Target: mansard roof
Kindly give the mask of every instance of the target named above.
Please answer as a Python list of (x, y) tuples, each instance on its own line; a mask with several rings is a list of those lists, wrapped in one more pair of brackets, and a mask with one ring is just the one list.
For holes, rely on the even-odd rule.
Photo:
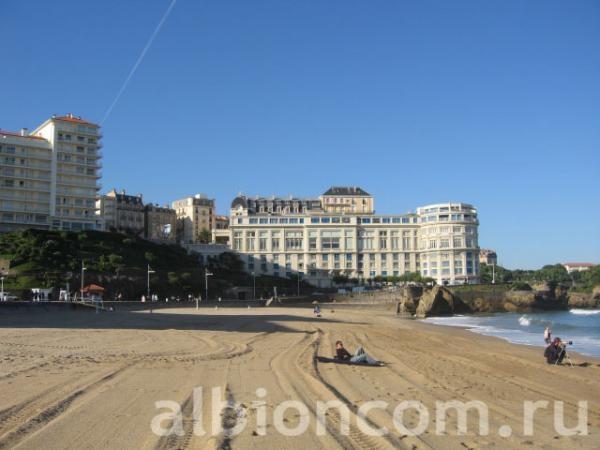
[(322, 195), (329, 195), (350, 196), (371, 196), (366, 191), (359, 187), (350, 186), (332, 186)]

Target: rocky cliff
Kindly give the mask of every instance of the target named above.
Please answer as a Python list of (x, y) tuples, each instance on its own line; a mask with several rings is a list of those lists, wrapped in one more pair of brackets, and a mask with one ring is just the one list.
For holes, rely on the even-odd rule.
[(396, 291), (378, 291), (340, 296), (335, 296), (335, 301), (339, 303), (385, 304), (396, 304), (396, 311), (401, 314), (413, 315), (417, 317), (425, 317), (468, 313), (497, 312), (528, 312), (546, 310), (565, 310), (571, 308), (600, 308), (600, 287), (596, 288), (592, 294), (576, 293), (570, 293), (564, 286), (554, 286), (547, 284), (534, 285), (531, 290), (511, 290), (511, 285), (475, 285), (446, 287), (436, 286), (429, 288), (414, 286), (409, 286), (401, 288)]

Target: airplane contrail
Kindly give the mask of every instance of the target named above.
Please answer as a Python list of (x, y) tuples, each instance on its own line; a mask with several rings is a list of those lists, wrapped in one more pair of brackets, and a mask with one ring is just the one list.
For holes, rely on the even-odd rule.
[(105, 122), (123, 93), (132, 77), (148, 51), (158, 33), (175, 5), (176, 0), (172, 0), (169, 6), (165, 12), (143, 49), (132, 68), (114, 99), (107, 110), (101, 122), (101, 126)]

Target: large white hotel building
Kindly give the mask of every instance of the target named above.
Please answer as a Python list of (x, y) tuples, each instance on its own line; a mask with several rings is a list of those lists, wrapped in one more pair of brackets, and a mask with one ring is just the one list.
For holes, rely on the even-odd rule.
[(332, 187), (317, 199), (237, 196), (232, 202), (230, 220), (230, 244), (233, 250), (241, 254), (249, 272), (294, 278), (299, 276), (317, 286), (329, 286), (334, 276), (339, 275), (365, 280), (377, 277), (399, 276), (411, 272), (434, 278), (440, 284), (475, 283), (479, 277), (478, 217), (476, 208), (466, 203), (442, 203), (417, 208), (417, 212), (401, 215), (375, 215), (373, 197), (359, 187)]
[(26, 228), (49, 228), (70, 230), (101, 229), (101, 220), (95, 213), (95, 202), (99, 188), (101, 149), (100, 141), (101, 135), (97, 125), (70, 114), (62, 117), (53, 116), (30, 133), (26, 128), (17, 133), (0, 130), (0, 231), (9, 231)]

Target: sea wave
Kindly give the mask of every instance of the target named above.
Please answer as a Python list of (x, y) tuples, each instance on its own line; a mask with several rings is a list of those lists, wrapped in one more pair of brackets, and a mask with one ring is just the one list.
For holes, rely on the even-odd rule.
[(518, 344), (541, 347), (546, 345), (543, 341), (543, 331), (545, 326), (551, 325), (555, 335), (559, 335), (564, 341), (573, 341), (573, 345), (569, 346), (571, 350), (588, 355), (600, 356), (600, 328), (597, 322), (599, 311), (577, 310), (584, 313), (575, 312), (569, 320), (567, 311), (547, 314), (542, 313), (539, 317), (534, 314), (516, 314), (508, 313), (504, 314), (463, 316), (437, 317), (423, 319), (432, 324), (466, 328), (473, 332), (478, 334), (496, 337)]
[(531, 320), (525, 316), (521, 316), (518, 320), (519, 324), (522, 326), (528, 326), (531, 324)]
[(572, 309), (568, 311), (572, 314), (579, 315), (593, 315), (600, 314), (600, 310), (595, 310), (577, 309)]

